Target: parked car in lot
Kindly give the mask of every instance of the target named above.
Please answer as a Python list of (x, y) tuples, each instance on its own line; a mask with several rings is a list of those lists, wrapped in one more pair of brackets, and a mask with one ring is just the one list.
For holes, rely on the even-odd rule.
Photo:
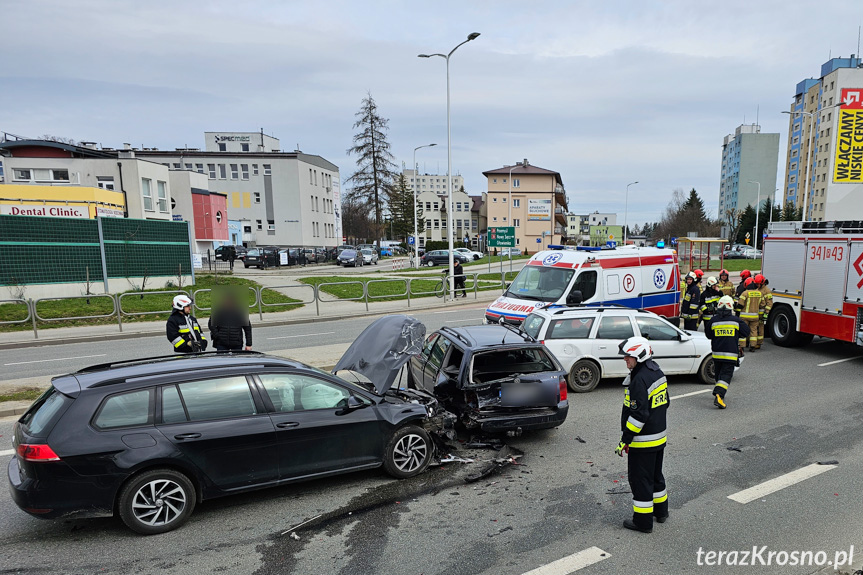
[(354, 249), (344, 249), (339, 255), (337, 259), (337, 264), (347, 266), (349, 265), (355, 267), (364, 265), (364, 259), (361, 252)]
[(741, 251), (733, 250), (727, 250), (723, 252), (723, 259), (742, 259), (745, 257)]
[(331, 249), (331, 255), (330, 259), (337, 260), (338, 256), (346, 249), (356, 250), (356, 246), (344, 244)]
[(405, 316), (386, 316), (371, 324), (335, 367), (342, 378), (291, 360), (250, 352), (188, 355), (136, 360), (94, 366), (52, 380), (52, 385), (14, 425), (12, 444), (15, 453), (8, 465), (8, 481), (13, 501), (23, 510), (39, 518), (118, 515), (129, 528), (144, 535), (167, 532), (184, 524), (200, 501), (246, 491), (380, 467), (399, 479), (421, 474), (438, 455), (436, 439), (453, 436), (454, 417), (440, 408), (438, 400), (426, 392), (394, 388), (398, 373), (412, 355), (421, 351), (426, 328), (416, 319)]
[[(421, 265), (423, 265), (431, 267), (437, 265), (449, 265), (449, 250), (435, 250), (426, 253), (421, 258)], [(467, 257), (460, 253), (454, 250), (454, 261), (458, 260), (465, 264), (469, 261)]]
[(377, 265), (379, 261), (379, 258), (376, 251), (371, 249), (361, 249), (360, 253), (363, 259), (363, 264), (367, 264), (369, 265), (373, 264)]
[(235, 254), (235, 258), (238, 260), (244, 260), (248, 249), (243, 246), (235, 245), (224, 245), (216, 248), (214, 253), (216, 258), (223, 261), (229, 261), (231, 250), (232, 247)]
[(431, 393), (440, 400), (444, 408), (458, 416), (461, 423), (469, 429), (478, 429), (484, 432), (496, 432), (551, 428), (563, 424), (568, 412), (566, 373), (546, 347), (515, 329), (501, 324), (456, 328), (445, 327), (431, 334), (426, 340), (421, 353), (413, 356), (410, 362), (409, 385)]
[(482, 252), (474, 251), (467, 248), (461, 247), (463, 248), (455, 248), (454, 251), (462, 254), (467, 257), (469, 261), (475, 261), (480, 259), (485, 256)]
[(499, 255), (506, 256), (512, 255), (513, 256), (519, 256), (523, 254), (519, 248), (501, 248), (499, 252), (498, 251)]
[(681, 330), (659, 316), (649, 311), (616, 307), (543, 308), (530, 313), (521, 326), (526, 334), (542, 342), (554, 355), (568, 374), (569, 389), (576, 392), (587, 392), (593, 390), (602, 378), (625, 377), (628, 373), (623, 356), (618, 354), (618, 344), (629, 337), (642, 336), (649, 340), (656, 360), (666, 375), (696, 374), (703, 383), (715, 384), (715, 375), (710, 341), (702, 332), (689, 332)]
[(256, 267), (263, 269), (279, 265), (279, 254), (280, 248), (273, 246), (266, 246), (249, 249), (243, 262), (245, 268)]
[(758, 259), (762, 258), (762, 250), (750, 247), (741, 251), (741, 253), (743, 258), (754, 259)]

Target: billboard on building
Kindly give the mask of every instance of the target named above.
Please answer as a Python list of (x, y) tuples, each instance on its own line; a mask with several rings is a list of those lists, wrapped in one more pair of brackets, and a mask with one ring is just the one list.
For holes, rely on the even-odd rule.
[(528, 221), (551, 221), (552, 204), (552, 199), (528, 199)]
[(836, 132), (833, 183), (863, 183), (863, 88), (847, 88), (841, 90), (841, 104)]
[(623, 243), (623, 227), (616, 225), (592, 225), (590, 228), (590, 246), (604, 246), (611, 242)]

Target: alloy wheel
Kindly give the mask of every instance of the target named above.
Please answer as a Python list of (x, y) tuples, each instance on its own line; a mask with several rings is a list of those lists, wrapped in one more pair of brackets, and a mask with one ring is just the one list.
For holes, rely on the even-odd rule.
[(425, 441), (421, 436), (414, 434), (407, 434), (399, 439), (393, 450), (393, 461), (398, 470), (405, 473), (411, 473), (421, 467), (427, 456), (428, 452), (428, 447)]
[(166, 525), (177, 519), (183, 512), (187, 504), (186, 494), (182, 487), (173, 480), (163, 479), (155, 479), (140, 487), (133, 497), (132, 504), (132, 510), (135, 518), (143, 524), (156, 527)]

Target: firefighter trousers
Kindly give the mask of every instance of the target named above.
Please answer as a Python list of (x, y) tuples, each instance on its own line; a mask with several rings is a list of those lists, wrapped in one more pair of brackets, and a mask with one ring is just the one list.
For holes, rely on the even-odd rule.
[(655, 451), (644, 452), (641, 448), (630, 448), (628, 456), (628, 478), (633, 497), (633, 521), (637, 526), (645, 528), (653, 528), (653, 517), (668, 517), (667, 489), (662, 471), (664, 448)]
[(714, 364), (716, 384), (713, 390), (713, 395), (718, 395), (722, 398), (724, 398), (733, 376), (734, 370), (736, 366), (736, 361), (714, 359)]
[(696, 331), (698, 327), (698, 320), (697, 315), (695, 318), (691, 319), (684, 317), (683, 324), (683, 329), (689, 331)]
[(750, 330), (749, 343), (750, 349), (759, 349), (763, 341), (764, 328), (763, 323), (760, 319), (745, 319), (746, 322)]

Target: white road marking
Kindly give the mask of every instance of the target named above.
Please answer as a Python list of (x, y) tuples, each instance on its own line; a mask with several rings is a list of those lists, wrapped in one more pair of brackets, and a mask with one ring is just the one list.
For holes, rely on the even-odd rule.
[(820, 474), (838, 467), (838, 465), (822, 465), (815, 463), (797, 470), (728, 496), (729, 499), (745, 504)]
[(0, 451), (0, 457), (13, 455), (15, 452), (15, 450), (3, 450), (5, 451)]
[(445, 323), (453, 323), (471, 321), (480, 321), (484, 318), (462, 318), (464, 319), (452, 320), (447, 320), (443, 322)]
[(2, 365), (6, 366), (19, 365), (45, 362), (64, 361), (76, 359), (92, 358), (104, 356), (108, 354), (99, 354), (95, 355), (80, 356), (65, 358), (56, 358), (52, 359), (38, 360), (20, 362), (6, 363)]
[(323, 333), (304, 334), (287, 336), (271, 337), (265, 338), (268, 340), (274, 340), (294, 338), (315, 336), (328, 335), (334, 334), (337, 332), (321, 332)]
[(832, 365), (842, 363), (854, 360), (859, 359), (863, 356), (856, 356), (854, 357), (846, 358), (819, 364), (816, 365), (819, 367), (829, 366)]
[(522, 575), (566, 575), (608, 558), (612, 555), (599, 548), (594, 546), (565, 557), (525, 573)]
[(712, 391), (712, 389), (703, 389), (705, 390), (701, 390), (684, 394), (673, 396), (671, 396), (671, 399), (678, 399), (695, 395), (706, 393), (708, 393)]

